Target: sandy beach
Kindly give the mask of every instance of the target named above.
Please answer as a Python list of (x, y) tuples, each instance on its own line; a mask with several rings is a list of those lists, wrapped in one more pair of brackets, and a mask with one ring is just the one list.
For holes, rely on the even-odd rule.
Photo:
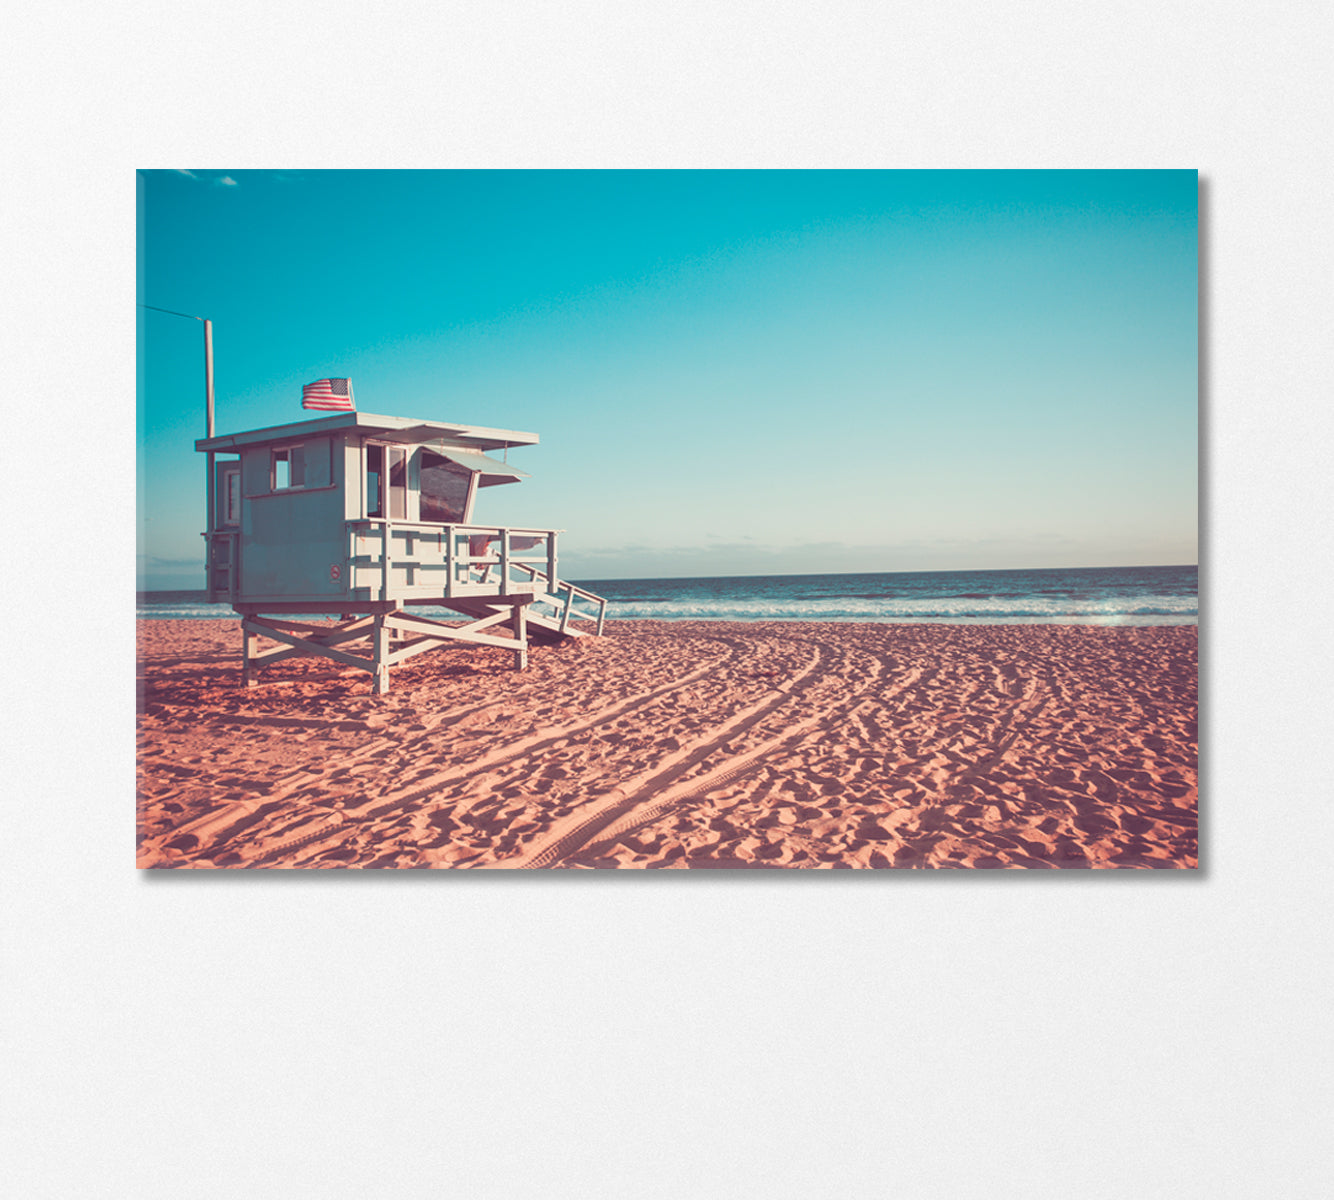
[(1197, 630), (1194, 626), (1144, 627), (622, 621), (609, 624), (607, 636), (533, 648), (529, 670), (516, 673), (503, 649), (442, 649), (395, 668), (391, 693), (373, 697), (368, 675), (324, 660), (293, 658), (267, 669), (254, 689), (239, 688), (239, 627), (231, 620), (139, 620), (138, 866), (145, 868), (1184, 868), (1197, 866)]

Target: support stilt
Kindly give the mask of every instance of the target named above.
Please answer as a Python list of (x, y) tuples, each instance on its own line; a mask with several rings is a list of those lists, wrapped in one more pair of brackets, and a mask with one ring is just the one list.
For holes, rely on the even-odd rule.
[(514, 636), (518, 644), (515, 654), (515, 670), (526, 670), (528, 650), (526, 620), (527, 604), (514, 604), (513, 609), (513, 618), (512, 625)]
[(374, 619), (373, 632), (373, 647), (374, 677), (373, 694), (379, 695), (387, 693), (390, 689), (389, 672), (389, 665), (391, 630), (386, 624), (384, 614), (377, 614)]
[(258, 637), (243, 624), (242, 629), (242, 650), (243, 654), (242, 681), (243, 687), (247, 689), (254, 688), (257, 683), (253, 661), (257, 651)]

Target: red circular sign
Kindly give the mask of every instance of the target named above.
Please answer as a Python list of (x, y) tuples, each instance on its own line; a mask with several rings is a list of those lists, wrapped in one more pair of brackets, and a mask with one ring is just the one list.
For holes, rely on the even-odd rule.
[(337, 564), (330, 565), (330, 577), (331, 581), (338, 581), (341, 577), (341, 566)]

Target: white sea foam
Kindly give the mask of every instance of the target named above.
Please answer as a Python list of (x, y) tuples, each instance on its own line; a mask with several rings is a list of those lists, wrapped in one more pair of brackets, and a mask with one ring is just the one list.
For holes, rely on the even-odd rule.
[(1160, 624), (1193, 623), (1199, 618), (1196, 598), (1170, 595), (1087, 599), (1025, 595), (1001, 598), (866, 598), (842, 597), (801, 599), (683, 598), (652, 602), (611, 600), (607, 616), (620, 619), (768, 620), (883, 621), (1100, 623), (1105, 624)]
[(236, 614), (229, 604), (189, 603), (153, 604), (140, 602), (137, 607), (136, 614), (138, 618), (149, 619), (224, 619), (236, 618)]

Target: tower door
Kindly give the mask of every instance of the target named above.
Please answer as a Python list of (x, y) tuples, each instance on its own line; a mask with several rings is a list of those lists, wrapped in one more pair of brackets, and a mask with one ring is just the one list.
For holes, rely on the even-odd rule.
[(215, 461), (213, 529), (207, 543), (207, 597), (210, 602), (224, 601), (234, 598), (237, 580), (241, 515), (241, 468), (238, 460)]
[(232, 460), (216, 462), (215, 467), (215, 504), (214, 527), (219, 530), (237, 529), (240, 525), (241, 484), (241, 472), (239, 462)]
[(407, 484), (407, 451), (402, 447), (367, 443), (365, 451), (366, 490), (366, 517), (387, 517), (392, 520), (403, 520), (406, 516)]

